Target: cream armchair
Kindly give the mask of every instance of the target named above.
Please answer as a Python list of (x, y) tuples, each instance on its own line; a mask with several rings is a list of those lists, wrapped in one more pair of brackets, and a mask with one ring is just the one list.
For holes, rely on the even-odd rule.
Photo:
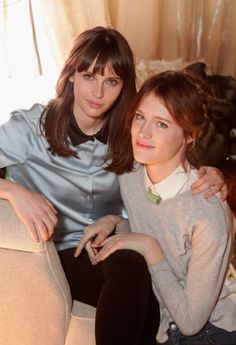
[(95, 308), (89, 306), (72, 300), (69, 287), (56, 250), (52, 241), (33, 242), (23, 223), (19, 220), (9, 202), (0, 199), (0, 344), (11, 345), (94, 345), (94, 324)]

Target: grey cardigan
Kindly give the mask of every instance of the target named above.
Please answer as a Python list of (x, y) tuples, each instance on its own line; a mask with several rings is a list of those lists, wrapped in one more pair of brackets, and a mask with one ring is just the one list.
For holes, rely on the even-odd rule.
[(149, 268), (152, 278), (154, 291), (160, 304), (161, 322), (156, 340), (162, 343), (167, 340), (167, 331), (170, 321), (175, 321), (182, 333), (186, 335), (192, 335), (200, 331), (208, 320), (216, 326), (231, 331), (236, 329), (236, 280), (226, 281), (225, 279), (232, 242), (232, 234), (235, 229), (235, 220), (226, 203), (222, 203), (216, 196), (206, 200), (200, 195), (193, 196), (189, 190), (171, 199), (163, 200), (158, 204), (154, 204), (145, 199), (144, 172), (141, 166), (134, 172), (123, 175), (119, 177), (122, 197), (129, 216), (129, 220), (132, 231), (148, 234), (158, 240), (166, 258)]

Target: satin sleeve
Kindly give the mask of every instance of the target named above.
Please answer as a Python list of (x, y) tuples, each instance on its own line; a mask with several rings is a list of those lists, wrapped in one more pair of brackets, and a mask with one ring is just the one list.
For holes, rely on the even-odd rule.
[(6, 167), (11, 165), (18, 164), (22, 163), (27, 160), (33, 150), (36, 136), (36, 134), (33, 128), (27, 121), (25, 117), (21, 113), (16, 111), (12, 113), (10, 119), (4, 124), (0, 128), (0, 168)]

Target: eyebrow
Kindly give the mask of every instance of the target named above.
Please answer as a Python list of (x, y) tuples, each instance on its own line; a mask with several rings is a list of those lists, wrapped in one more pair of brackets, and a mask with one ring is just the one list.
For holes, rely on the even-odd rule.
[[(154, 118), (160, 120), (170, 123), (171, 123), (173, 122), (160, 116), (154, 116)], [(137, 110), (136, 108), (136, 112), (142, 113), (140, 114), (145, 116), (145, 114), (142, 110), (138, 108)]]
[[(119, 76), (115, 75), (111, 74), (111, 75), (105, 77), (108, 78), (120, 80), (123, 79)], [(85, 70), (80, 72), (76, 71), (79, 73), (86, 73), (94, 75), (97, 74), (101, 74), (97, 72), (95, 74), (93, 71)]]

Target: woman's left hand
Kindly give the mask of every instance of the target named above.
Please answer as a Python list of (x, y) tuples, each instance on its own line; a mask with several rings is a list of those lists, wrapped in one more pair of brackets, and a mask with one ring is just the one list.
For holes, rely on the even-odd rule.
[(113, 232), (118, 224), (124, 222), (124, 218), (116, 215), (107, 215), (102, 217), (92, 224), (84, 228), (84, 235), (76, 249), (74, 255), (76, 257), (78, 257), (83, 249), (84, 248), (87, 250), (91, 263), (95, 265), (96, 263), (95, 256), (97, 252), (96, 248), (91, 245), (93, 244), (99, 247), (102, 242)]
[(157, 241), (152, 237), (144, 234), (128, 232), (121, 232), (110, 237), (101, 243), (102, 248), (95, 257), (95, 259), (97, 262), (105, 260), (109, 255), (118, 250), (123, 249), (128, 249), (133, 250), (143, 255), (146, 261), (148, 266), (152, 266), (153, 265), (164, 258), (162, 250)]
[(207, 166), (203, 166), (198, 170), (198, 175), (199, 179), (191, 185), (192, 194), (194, 195), (201, 192), (205, 190), (207, 190), (208, 191), (204, 194), (204, 198), (208, 198), (220, 191), (221, 193), (221, 201), (225, 201), (227, 197), (227, 186), (224, 180), (223, 174), (222, 174), (220, 170), (214, 167)]

